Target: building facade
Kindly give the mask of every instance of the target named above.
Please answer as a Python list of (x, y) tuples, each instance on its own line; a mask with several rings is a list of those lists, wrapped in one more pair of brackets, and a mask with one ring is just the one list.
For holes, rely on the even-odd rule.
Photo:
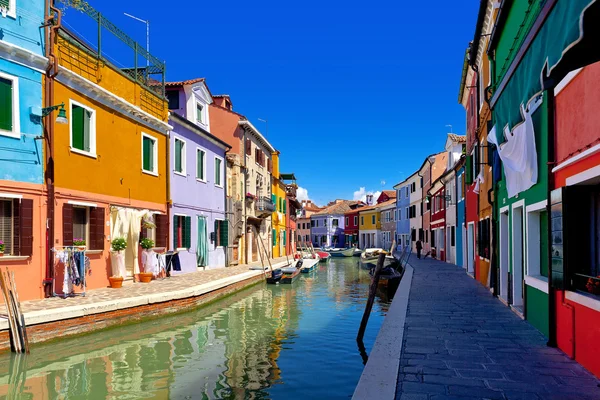
[(286, 186), (280, 176), (279, 163), (279, 151), (274, 151), (268, 163), (268, 170), (270, 170), (272, 175), (271, 186), (271, 193), (272, 201), (275, 207), (271, 217), (272, 225), (272, 254), (273, 258), (281, 257), (287, 255), (286, 251), (288, 239), (287, 224), (287, 211)]
[(320, 211), (322, 209), (315, 205), (312, 201), (308, 200), (301, 200), (301, 209), (299, 212), (299, 216), (297, 220), (297, 225), (298, 229), (297, 240), (299, 247), (306, 247), (312, 243), (311, 228), (311, 216), (316, 212)]
[(392, 245), (396, 237), (396, 220), (395, 216), (396, 212), (396, 195), (394, 190), (394, 196), (392, 197), (386, 195), (387, 201), (382, 201), (378, 206), (378, 213), (380, 214), (381, 224), (378, 235), (380, 236), (381, 247), (387, 251), (392, 250)]
[(410, 187), (409, 183), (410, 177), (404, 181), (394, 186), (397, 192), (396, 203), (396, 235), (397, 249), (402, 250), (411, 244), (411, 231), (409, 215), (410, 199)]
[(320, 211), (314, 213), (311, 217), (311, 233), (313, 240), (313, 244), (317, 243), (319, 247), (326, 247), (343, 248), (347, 246), (345, 232), (345, 213), (356, 207), (357, 202), (337, 199), (329, 204)]
[(359, 209), (359, 246), (361, 249), (374, 248), (380, 247), (380, 238), (377, 231), (381, 228), (380, 214), (377, 210), (377, 205), (371, 205)]

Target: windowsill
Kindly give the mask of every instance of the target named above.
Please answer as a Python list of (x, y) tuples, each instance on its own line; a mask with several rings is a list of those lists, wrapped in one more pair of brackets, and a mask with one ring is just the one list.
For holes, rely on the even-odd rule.
[(600, 297), (580, 292), (566, 291), (565, 294), (566, 299), (578, 304), (596, 311), (600, 312)]
[(158, 177), (158, 173), (157, 172), (149, 171), (142, 169), (142, 172), (145, 174), (154, 176)]
[(189, 251), (189, 249), (187, 248), (178, 248), (175, 250), (179, 252), (182, 251)]
[(208, 182), (204, 179), (196, 178), (196, 181), (199, 182), (203, 183), (207, 183)]
[(222, 189), (223, 187), (223, 185), (214, 184), (216, 185), (214, 186)]
[(30, 258), (30, 256), (5, 256), (7, 255), (0, 257), (0, 262), (1, 262), (22, 261)]
[(525, 284), (538, 290), (543, 292), (544, 293), (548, 294), (548, 278), (543, 276), (538, 276), (540, 275), (534, 276), (526, 275), (525, 278)]
[(97, 155), (94, 153), (89, 152), (81, 150), (76, 148), (70, 147), (70, 152), (85, 156), (95, 159), (97, 158)]
[(0, 130), (0, 136), (11, 137), (9, 138), (20, 139), (21, 137), (21, 133), (19, 132), (8, 131), (4, 130)]
[(184, 177), (187, 177), (187, 174), (184, 172), (182, 172), (174, 171), (174, 174)]
[(87, 250), (86, 249), (85, 254), (96, 255), (102, 254), (104, 250)]

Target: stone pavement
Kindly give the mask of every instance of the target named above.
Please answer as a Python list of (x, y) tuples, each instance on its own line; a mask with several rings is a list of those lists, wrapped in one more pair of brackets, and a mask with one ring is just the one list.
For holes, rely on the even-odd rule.
[(467, 275), (461, 267), (430, 259), (420, 260), (412, 256), (409, 262), (414, 268), (414, 273), (408, 306), (396, 396), (400, 400), (483, 399), (600, 399), (600, 388), (596, 379), (582, 367), (559, 350), (546, 346), (546, 338), (526, 321), (521, 319), (490, 294), (489, 290)]
[[(60, 298), (49, 298), (38, 300), (25, 301), (21, 303), (22, 310), (24, 314), (31, 312), (44, 310), (49, 311), (73, 305), (92, 305), (98, 303), (115, 300), (145, 296), (152, 294), (174, 292), (208, 283), (248, 272), (250, 266), (258, 266), (261, 262), (255, 262), (250, 264), (244, 264), (232, 267), (205, 270), (181, 275), (177, 275), (161, 280), (154, 280), (149, 283), (140, 283), (124, 284), (123, 288), (119, 289), (104, 288), (91, 290), (88, 290), (85, 297), (78, 296), (64, 299)], [(281, 257), (270, 261), (273, 265), (286, 261), (286, 257)]]

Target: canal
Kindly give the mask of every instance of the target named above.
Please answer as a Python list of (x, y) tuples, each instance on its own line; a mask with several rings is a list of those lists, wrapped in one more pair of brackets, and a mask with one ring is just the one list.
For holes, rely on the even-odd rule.
[[(319, 264), (318, 271), (303, 275), (291, 285), (268, 285), (261, 283), (194, 311), (90, 334), (73, 339), (59, 340), (34, 347), (29, 356), (18, 356), (7, 353), (0, 356), (0, 398), (47, 399), (140, 399), (144, 398), (165, 399), (319, 399), (350, 398), (362, 372), (363, 360), (355, 339), (366, 301), (370, 279), (368, 272), (358, 267), (358, 258), (338, 258)], [(390, 303), (384, 295), (378, 295), (365, 336), (366, 352), (370, 350)]]

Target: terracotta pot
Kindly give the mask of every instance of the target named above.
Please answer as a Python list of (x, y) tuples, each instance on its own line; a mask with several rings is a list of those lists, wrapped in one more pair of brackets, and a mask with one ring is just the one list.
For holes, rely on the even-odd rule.
[(121, 288), (123, 283), (123, 277), (113, 276), (109, 277), (109, 280), (111, 288)]
[(148, 283), (152, 281), (153, 275), (152, 273), (140, 272), (139, 275), (139, 279), (141, 283)]
[(3, 257), (4, 256), (4, 252), (0, 252), (0, 257)]

